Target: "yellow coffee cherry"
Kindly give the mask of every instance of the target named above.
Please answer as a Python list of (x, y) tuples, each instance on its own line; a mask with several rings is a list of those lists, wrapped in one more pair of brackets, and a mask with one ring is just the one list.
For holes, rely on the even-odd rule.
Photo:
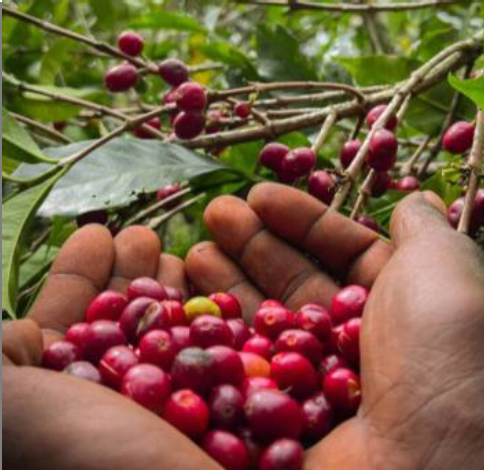
[(192, 322), (196, 318), (202, 315), (209, 315), (222, 318), (222, 313), (220, 307), (214, 302), (207, 297), (199, 296), (191, 299), (184, 304), (184, 309), (189, 321)]

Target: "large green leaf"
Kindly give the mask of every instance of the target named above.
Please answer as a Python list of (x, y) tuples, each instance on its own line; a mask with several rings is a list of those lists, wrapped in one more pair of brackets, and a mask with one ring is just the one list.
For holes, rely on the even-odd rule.
[(45, 157), (35, 142), (27, 131), (10, 115), (6, 109), (2, 107), (2, 155), (4, 155), (10, 159), (30, 163), (46, 162), (50, 160)]
[(2, 206), (2, 310), (7, 311), (10, 316), (14, 319), (17, 303), (18, 276), (19, 270), (19, 259), (24, 235), (38, 208), (49, 192), (58, 177), (55, 176), (42, 184), (29, 189), (12, 198)]
[(20, 266), (19, 275), (19, 285), (22, 290), (25, 287), (30, 286), (44, 274), (59, 251), (59, 248), (54, 246), (42, 245), (39, 249)]
[(484, 110), (484, 75), (478, 78), (469, 80), (461, 79), (451, 74), (449, 74), (448, 78), (449, 82), (454, 88), (462, 93), (473, 101), (479, 107)]
[(182, 14), (163, 11), (156, 11), (158, 12), (142, 16), (132, 21), (130, 25), (132, 28), (161, 29), (169, 29), (182, 31), (203, 33), (207, 31), (200, 22), (190, 16)]
[[(154, 191), (163, 185), (192, 178), (196, 176), (227, 168), (218, 161), (176, 145), (131, 138), (117, 138), (90, 154), (73, 167), (55, 186), (40, 210), (41, 215), (49, 217), (55, 215), (73, 216), (93, 210), (123, 206), (135, 200), (140, 193)], [(54, 158), (63, 158), (80, 151), (92, 143), (91, 140), (60, 147), (45, 149), (46, 154)], [(27, 178), (45, 172), (45, 165), (24, 165), (16, 171), (15, 176)]]

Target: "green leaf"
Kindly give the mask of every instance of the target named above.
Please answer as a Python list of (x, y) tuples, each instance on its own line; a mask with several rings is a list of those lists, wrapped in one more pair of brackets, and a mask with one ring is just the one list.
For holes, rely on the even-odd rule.
[(357, 84), (361, 86), (368, 86), (382, 84), (393, 84), (408, 77), (410, 73), (421, 65), (419, 61), (400, 56), (373, 56), (353, 57), (334, 57), (334, 61), (348, 69)]
[[(135, 201), (140, 193), (153, 192), (164, 185), (193, 178), (192, 177), (228, 168), (218, 161), (176, 145), (131, 138), (117, 138), (88, 155), (71, 169), (55, 186), (40, 210), (40, 214), (46, 217), (57, 215), (75, 216), (89, 211), (123, 206)], [(90, 145), (93, 141), (84, 141), (60, 147), (45, 149), (46, 154), (57, 159), (66, 157), (80, 151)], [(23, 165), (16, 171), (15, 176), (29, 178), (45, 171), (45, 165)]]
[(56, 76), (60, 72), (67, 61), (70, 53), (75, 49), (79, 48), (78, 44), (68, 39), (61, 39), (54, 43), (42, 57), (39, 79), (41, 83), (48, 85), (54, 84)]
[(448, 79), (449, 83), (456, 89), (473, 101), (478, 107), (484, 110), (484, 75), (480, 77), (475, 79), (471, 79), (467, 80), (456, 77), (455, 75), (449, 74)]
[(2, 310), (6, 310), (12, 318), (15, 318), (15, 312), (17, 305), (17, 297), (19, 274), (19, 260), (24, 236), (27, 230), (29, 225), (36, 213), (38, 208), (50, 191), (57, 178), (57, 176), (48, 180), (41, 185), (29, 189), (12, 198), (2, 206), (2, 239)]
[(48, 162), (51, 160), (45, 157), (35, 142), (27, 131), (10, 115), (6, 109), (2, 107), (2, 126), (3, 130), (2, 135), (2, 154), (12, 160), (20, 161), (29, 163)]
[(190, 16), (182, 14), (163, 11), (154, 13), (140, 17), (130, 23), (130, 27), (134, 28), (155, 29), (155, 30), (162, 29), (167, 29), (190, 32), (205, 33), (206, 29), (200, 24), (200, 22)]
[(36, 280), (42, 277), (59, 251), (60, 248), (46, 245), (43, 245), (23, 263), (21, 264), (19, 272), (19, 284), (22, 289), (32, 285)]

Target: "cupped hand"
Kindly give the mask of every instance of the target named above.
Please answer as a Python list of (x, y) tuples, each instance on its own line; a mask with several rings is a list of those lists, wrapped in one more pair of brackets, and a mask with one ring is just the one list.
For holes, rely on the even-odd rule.
[(143, 276), (157, 278), (161, 283), (186, 290), (182, 261), (172, 256), (160, 253), (160, 245), (155, 233), (141, 227), (131, 227), (121, 232), (114, 240), (105, 228), (93, 225), (80, 229), (68, 241), (62, 249), (30, 314), (30, 319), (5, 323), (3, 327), (3, 460), (6, 469), (36, 470), (40, 469), (59, 470), (158, 470), (170, 469), (191, 470), (221, 470), (218, 466), (196, 446), (157, 416), (109, 389), (74, 377), (34, 367), (40, 364), (44, 344), (59, 339), (71, 324), (82, 321), (85, 309), (97, 293), (107, 288), (124, 292), (131, 279)]
[(305, 470), (440, 470), (460, 468), (479, 470), (484, 462), (484, 264), (482, 253), (470, 239), (454, 231), (447, 223), (442, 202), (432, 193), (414, 193), (403, 200), (394, 212), (391, 223), (391, 244), (380, 240), (376, 233), (330, 210), (324, 205), (303, 192), (277, 184), (262, 184), (252, 189), (247, 202), (228, 196), (217, 199), (206, 209), (205, 220), (217, 242), (196, 245), (188, 255), (186, 267), (190, 279), (201, 292), (228, 291), (236, 294), (243, 303), (244, 315), (249, 322), (260, 301), (266, 298), (278, 298), (294, 310), (308, 302), (318, 302), (329, 307), (331, 297), (338, 289), (337, 280), (347, 284), (360, 284), (372, 289), (363, 317), (361, 370), (363, 399), (357, 416), (341, 425), (308, 452)]

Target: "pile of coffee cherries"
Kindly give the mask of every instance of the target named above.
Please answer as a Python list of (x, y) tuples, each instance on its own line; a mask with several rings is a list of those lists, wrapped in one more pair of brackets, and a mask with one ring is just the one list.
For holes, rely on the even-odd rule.
[(88, 306), (84, 322), (71, 325), (64, 340), (51, 344), (43, 354), (43, 367), (99, 383), (118, 392), (158, 415), (191, 439), (227, 470), (300, 470), (302, 466), (304, 448), (318, 442), (338, 424), (356, 413), (361, 399), (359, 372), (359, 338), (362, 312), (368, 295), (366, 288), (354, 285), (343, 288), (333, 297), (331, 311), (318, 304), (307, 304), (294, 313), (276, 300), (267, 300), (260, 305), (250, 327), (242, 318), (241, 307), (236, 297), (228, 293), (215, 293), (207, 297), (194, 297), (185, 302), (177, 288), (163, 286), (151, 278), (138, 278), (129, 285), (126, 296), (114, 291), (101, 292)]

